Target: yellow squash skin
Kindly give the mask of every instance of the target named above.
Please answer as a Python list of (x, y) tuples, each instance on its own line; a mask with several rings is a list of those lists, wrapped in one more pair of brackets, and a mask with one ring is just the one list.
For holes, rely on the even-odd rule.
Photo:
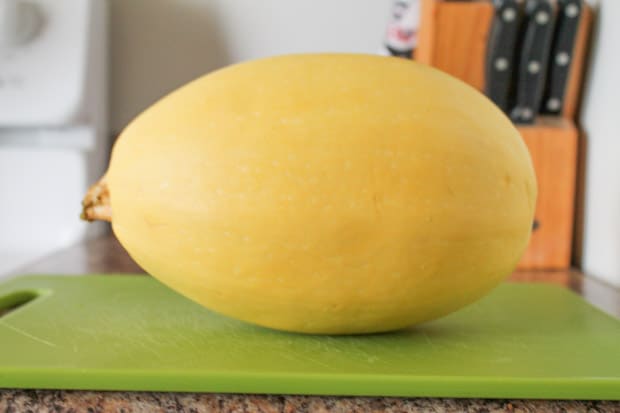
[(169, 287), (219, 313), (267, 327), (303, 333), (352, 334), (394, 330), (443, 316), (480, 298), (512, 272), (529, 239), (537, 188), (530, 156), (515, 127), (488, 99), (467, 85), (436, 70), (404, 59), (352, 54), (278, 56), (231, 66), (193, 81), (151, 106), (128, 126), (115, 145), (108, 174), (113, 230), (124, 247), (144, 269)]

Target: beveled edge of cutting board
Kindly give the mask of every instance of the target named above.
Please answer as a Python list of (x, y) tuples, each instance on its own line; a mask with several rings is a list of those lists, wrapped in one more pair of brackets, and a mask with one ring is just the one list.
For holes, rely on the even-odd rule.
[[(356, 375), (282, 373), (278, 374), (216, 373), (205, 375), (179, 373), (161, 374), (157, 377), (138, 371), (100, 371), (98, 378), (78, 372), (69, 373), (50, 370), (16, 372), (16, 375), (0, 374), (0, 389), (18, 388), (23, 389), (114, 391), (145, 391), (186, 393), (191, 392), (241, 394), (267, 394), (333, 396), (465, 398), (498, 399), (585, 400), (620, 400), (620, 378), (602, 380), (595, 377), (584, 379), (550, 378), (540, 379), (518, 379), (507, 377), (498, 377), (493, 379), (469, 377), (421, 376), (411, 377), (371, 375), (367, 377)], [(111, 379), (123, 379), (123, 386), (110, 385)], [(344, 385), (354, 390), (345, 392), (334, 390)], [(33, 382), (31, 374), (38, 374), (39, 379)]]

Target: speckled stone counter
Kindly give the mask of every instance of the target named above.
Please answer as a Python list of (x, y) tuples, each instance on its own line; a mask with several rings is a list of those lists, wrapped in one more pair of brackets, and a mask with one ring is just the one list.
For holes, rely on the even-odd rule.
[[(534, 413), (605, 412), (620, 413), (620, 402), (606, 401), (501, 400), (460, 399), (332, 397), (283, 396), (137, 392), (102, 392), (23, 390), (0, 389), (0, 412), (20, 413), (25, 412), (125, 412), (334, 412), (486, 412), (530, 412)], [(128, 256), (111, 235), (103, 238), (79, 245), (44, 259), (18, 271), (21, 274), (41, 274), (138, 273), (142, 271)], [(512, 281), (529, 282), (550, 282), (562, 285), (578, 293), (594, 305), (615, 316), (620, 316), (620, 291), (574, 271), (536, 272), (531, 271), (513, 274)]]
[(567, 413), (572, 412), (620, 412), (620, 402), (592, 401), (495, 400), (465, 399), (430, 399), (315, 397), (299, 396), (271, 396), (176, 393), (84, 392), (56, 391), (17, 391), (5, 390), (0, 393), (0, 412), (93, 412), (150, 412), (253, 412), (257, 413), (332, 412), (352, 413), (357, 412), (401, 412), (405, 413), (422, 412), (478, 412), (482, 413), (505, 412)]

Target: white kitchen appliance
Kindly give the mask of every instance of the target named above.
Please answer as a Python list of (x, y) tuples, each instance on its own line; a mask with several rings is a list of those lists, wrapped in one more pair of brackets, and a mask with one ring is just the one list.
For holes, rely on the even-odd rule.
[(109, 150), (107, 123), (107, 5), (105, 0), (0, 0), (0, 276), (44, 255), (104, 231), (105, 225), (83, 223), (79, 220), (81, 198), (89, 185), (103, 173)]

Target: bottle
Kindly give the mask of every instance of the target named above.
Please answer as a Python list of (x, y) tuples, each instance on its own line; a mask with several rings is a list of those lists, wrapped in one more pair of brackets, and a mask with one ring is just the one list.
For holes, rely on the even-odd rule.
[(417, 38), (420, 16), (420, 0), (394, 0), (385, 36), (382, 54), (387, 55), (401, 57), (410, 59), (414, 57), (414, 52), (417, 42)]

